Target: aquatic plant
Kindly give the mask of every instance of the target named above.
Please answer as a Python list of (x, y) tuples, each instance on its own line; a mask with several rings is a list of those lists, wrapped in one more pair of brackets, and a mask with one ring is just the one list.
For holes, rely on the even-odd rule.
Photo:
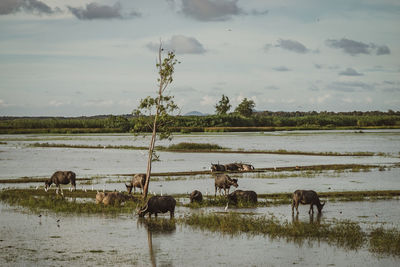
[(371, 252), (384, 254), (395, 255), (400, 256), (400, 231), (397, 229), (386, 229), (379, 227), (380, 228), (373, 229), (370, 234), (369, 245), (369, 249)]
[(360, 248), (364, 243), (366, 235), (357, 223), (346, 221), (339, 222), (334, 224), (330, 223), (308, 223), (297, 221), (292, 223), (286, 222), (281, 223), (274, 217), (263, 217), (245, 216), (234, 213), (229, 213), (225, 215), (197, 213), (188, 215), (182, 219), (184, 223), (196, 228), (233, 235), (244, 233), (252, 235), (262, 234), (267, 235), (271, 238), (285, 238), (292, 241), (300, 242), (306, 239), (311, 240), (325, 241), (331, 244), (347, 248), (354, 249)]
[(171, 145), (166, 149), (170, 151), (177, 150), (199, 150), (197, 151), (206, 150), (210, 151), (214, 150), (218, 150), (225, 149), (221, 146), (216, 144), (204, 143), (194, 143), (186, 142), (182, 142), (180, 143)]

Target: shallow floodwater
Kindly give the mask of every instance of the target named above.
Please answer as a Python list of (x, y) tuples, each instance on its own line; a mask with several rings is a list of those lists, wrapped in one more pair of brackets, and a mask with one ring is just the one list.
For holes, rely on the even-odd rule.
[[(211, 266), (221, 265), (232, 266), (398, 266), (399, 257), (372, 254), (365, 248), (353, 251), (315, 241), (298, 243), (261, 236), (228, 236), (179, 225), (173, 231), (166, 233), (150, 233), (134, 214), (109, 217), (96, 215), (92, 216), (58, 215), (51, 212), (43, 212), (41, 218), (22, 209), (8, 206), (0, 202), (0, 266), (96, 265), (107, 266), (186, 266), (190, 265)], [(246, 173), (230, 175), (240, 180), (238, 189), (255, 191), (260, 194), (271, 193), (292, 192), (297, 189), (312, 189), (319, 192), (373, 190), (400, 190), (400, 170), (399, 166), (400, 130), (378, 130), (359, 133), (352, 131), (311, 131), (299, 132), (199, 134), (177, 135), (172, 142), (215, 143), (227, 148), (250, 150), (272, 150), (338, 152), (372, 152), (381, 154), (372, 157), (283, 155), (263, 154), (183, 153), (159, 152), (161, 161), (153, 163), (153, 172), (199, 171), (209, 169), (211, 163), (248, 162), (257, 168), (335, 164), (375, 164), (382, 167), (359, 171), (287, 172)], [(126, 145), (147, 146), (149, 140), (128, 135), (2, 135), (0, 140), (7, 143), (0, 145), (0, 179), (9, 179), (23, 177), (50, 177), (55, 170), (73, 170), (79, 178), (92, 178), (91, 183), (78, 181), (77, 190), (126, 190), (124, 183), (132, 178), (126, 174), (146, 172), (147, 151), (110, 149), (37, 148), (27, 146), (34, 142), (48, 143), (114, 146)], [(299, 206), (299, 217), (292, 217), (290, 205), (269, 206), (252, 209), (237, 209), (230, 207), (227, 211), (248, 212), (264, 216), (273, 216), (282, 221), (350, 220), (358, 222), (366, 231), (371, 227), (400, 228), (400, 199), (353, 202), (327, 202), (321, 217), (308, 215), (308, 206)], [(188, 194), (196, 188), (207, 195), (214, 195), (214, 177), (210, 174), (183, 177), (154, 177), (150, 184), (151, 194)], [(43, 190), (43, 183), (13, 184), (0, 184), (0, 188), (11, 187), (25, 188), (38, 187)], [(176, 213), (177, 217), (196, 210), (178, 207)], [(225, 212), (223, 206), (205, 209), (209, 212)], [(165, 140), (156, 145), (170, 145)], [(288, 174), (279, 178), (273, 175)], [(296, 172), (297, 177), (288, 177)]]
[[(0, 259), (3, 266), (29, 266), (33, 265), (46, 266), (68, 265), (133, 266), (214, 266), (218, 265), (227, 266), (287, 266), (291, 265), (310, 266), (398, 266), (398, 258), (392, 257), (380, 257), (368, 252), (368, 248), (362, 248), (356, 251), (331, 246), (324, 242), (308, 241), (301, 243), (288, 242), (282, 239), (272, 239), (266, 236), (252, 236), (244, 235), (230, 236), (204, 231), (196, 230), (189, 227), (178, 225), (172, 231), (161, 233), (153, 233), (146, 228), (144, 224), (138, 223), (137, 217), (132, 215), (126, 215), (115, 217), (93, 216), (65, 216), (50, 214), (45, 214), (40, 218), (34, 214), (27, 213), (15, 208), (0, 204), (1, 217), (0, 222)], [(177, 216), (183, 211), (177, 210)]]
[[(351, 131), (326, 131), (321, 133), (317, 131), (297, 132), (282, 132), (258, 134), (251, 133), (223, 134), (200, 134), (176, 135), (171, 143), (187, 142), (210, 143), (216, 143), (228, 148), (250, 150), (273, 150), (284, 149), (290, 151), (350, 152), (370, 152), (388, 154), (392, 156), (355, 157), (343, 156), (338, 157), (291, 155), (257, 154), (187, 153), (159, 152), (160, 162), (154, 162), (152, 172), (194, 171), (209, 170), (211, 162), (216, 163), (246, 162), (252, 164), (257, 168), (295, 166), (327, 164), (390, 164), (399, 162), (400, 142), (400, 130), (383, 130), (381, 131), (366, 131), (362, 134)], [(103, 175), (142, 173), (146, 171), (147, 161), (147, 150), (91, 149), (55, 148), (34, 148), (26, 145), (37, 142), (46, 143), (93, 145), (123, 145), (148, 146), (148, 138), (135, 137), (131, 135), (116, 135), (3, 135), (0, 140), (7, 143), (0, 145), (0, 179), (37, 176), (44, 177), (50, 176), (55, 170), (74, 170), (78, 177), (87, 177)], [(155, 143), (159, 145), (170, 145), (166, 140)]]

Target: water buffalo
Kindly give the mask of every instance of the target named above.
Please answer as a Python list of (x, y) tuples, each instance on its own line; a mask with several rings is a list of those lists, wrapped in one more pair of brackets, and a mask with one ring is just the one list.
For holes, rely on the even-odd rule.
[(257, 203), (257, 195), (254, 191), (250, 191), (236, 190), (228, 195), (228, 200), (234, 204), (236, 205), (237, 204), (239, 199), (243, 201), (254, 203)]
[(321, 203), (318, 196), (316, 192), (312, 190), (297, 190), (293, 193), (292, 204), (292, 215), (294, 212), (294, 206), (296, 209), (297, 213), (299, 213), (298, 208), (299, 204), (310, 204), (309, 215), (310, 213), (314, 214), (313, 205), (317, 205), (318, 213), (321, 213), (323, 206), (324, 208), (325, 202), (322, 205)]
[(239, 169), (239, 167), (237, 163), (232, 163), (228, 164), (223, 165), (225, 166), (225, 170), (228, 171), (238, 171)]
[(130, 183), (131, 184), (125, 184), (126, 187), (129, 194), (131, 194), (132, 188), (134, 189), (134, 193), (135, 193), (136, 187), (140, 188), (142, 193), (142, 191), (144, 187), (146, 178), (146, 174), (135, 174)]
[(221, 171), (225, 171), (226, 170), (224, 165), (218, 164), (212, 164), (211, 162), (211, 172)]
[(238, 179), (233, 179), (228, 176), (229, 175), (224, 174), (220, 174), (215, 177), (215, 196), (216, 198), (217, 187), (219, 191), (221, 194), (221, 189), (225, 189), (224, 190), (226, 196), (228, 192), (229, 193), (230, 186), (234, 185), (237, 189), (238, 185), (238, 182), (237, 184)]
[(249, 171), (254, 170), (254, 166), (250, 164), (243, 164), (239, 163), (241, 164), (237, 164), (239, 168), (239, 171)]
[(118, 192), (105, 192), (107, 193), (101, 192), (97, 192), (96, 197), (96, 204), (98, 204), (102, 203), (105, 205), (113, 205), (116, 203), (120, 203), (130, 198), (130, 197)]
[(51, 178), (46, 181), (45, 182), (45, 189), (46, 193), (49, 187), (50, 187), (52, 183), (56, 184), (57, 188), (57, 195), (60, 188), (60, 184), (67, 184), (71, 183), (72, 186), (74, 191), (76, 190), (76, 185), (75, 181), (76, 179), (76, 175), (74, 172), (70, 171), (56, 171), (51, 177)]
[(97, 191), (96, 198), (96, 204), (102, 203), (103, 200), (105, 196), (105, 194), (106, 193), (102, 192)]
[(149, 217), (150, 219), (152, 214), (156, 214), (155, 215), (156, 218), (158, 213), (165, 213), (169, 211), (170, 213), (170, 218), (174, 218), (174, 212), (176, 204), (176, 200), (173, 197), (169, 196), (152, 196), (147, 202), (145, 206), (141, 208), (138, 212), (139, 217), (144, 217), (146, 213), (149, 213)]
[(197, 190), (194, 190), (190, 195), (190, 203), (197, 202), (201, 202), (203, 201), (203, 197), (201, 192)]

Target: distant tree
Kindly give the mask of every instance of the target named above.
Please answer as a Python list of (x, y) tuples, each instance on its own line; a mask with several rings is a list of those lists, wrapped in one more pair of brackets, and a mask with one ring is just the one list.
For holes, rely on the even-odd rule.
[(155, 143), (157, 135), (161, 139), (170, 138), (171, 134), (170, 126), (173, 125), (172, 121), (174, 116), (170, 115), (179, 107), (173, 102), (173, 96), (166, 96), (165, 91), (168, 85), (172, 83), (173, 79), (174, 68), (177, 63), (181, 63), (175, 58), (174, 52), (168, 52), (167, 57), (162, 57), (163, 49), (161, 44), (160, 44), (156, 68), (157, 66), (159, 76), (157, 80), (158, 84), (157, 97), (151, 97), (149, 96), (141, 100), (139, 106), (134, 112), (138, 119), (133, 130), (137, 132), (141, 131), (143, 128), (148, 127), (152, 129), (152, 134), (148, 152), (148, 158), (146, 175), (146, 179), (143, 191), (143, 198), (146, 199), (151, 175), (152, 162), (159, 157), (155, 154)]
[(241, 115), (246, 117), (250, 117), (252, 115), (255, 104), (253, 100), (249, 100), (246, 98), (244, 98), (240, 104), (236, 107), (235, 112), (239, 113)]
[(231, 106), (229, 102), (230, 102), (228, 97), (224, 95), (222, 95), (222, 97), (220, 101), (215, 105), (216, 113), (219, 115), (223, 115), (227, 113), (230, 110)]

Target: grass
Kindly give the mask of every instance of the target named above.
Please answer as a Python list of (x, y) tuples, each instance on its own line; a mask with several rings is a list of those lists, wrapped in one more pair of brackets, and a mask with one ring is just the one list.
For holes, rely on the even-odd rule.
[(271, 238), (284, 238), (291, 241), (302, 242), (307, 239), (312, 240), (325, 241), (330, 244), (352, 249), (357, 249), (361, 247), (365, 241), (366, 235), (362, 231), (360, 226), (356, 223), (348, 221), (343, 221), (335, 223), (319, 223), (313, 224), (302, 222), (296, 222), (292, 223), (286, 222), (281, 223), (275, 218), (244, 216), (233, 213), (229, 213), (225, 215), (209, 214), (204, 214), (190, 214), (182, 219), (184, 223), (195, 228), (232, 235), (245, 233), (252, 235), (267, 235)]
[[(342, 153), (336, 152), (323, 152), (301, 151), (289, 151), (284, 149), (274, 150), (233, 150), (222, 147), (216, 144), (202, 143), (191, 143), (183, 142), (178, 144), (174, 144), (167, 147), (161, 146), (157, 146), (156, 149), (160, 151), (178, 152), (189, 153), (212, 153), (257, 154), (273, 154), (296, 155), (319, 156), (358, 156), (362, 157), (373, 156), (378, 155), (377, 153), (371, 152), (346, 152)], [(119, 149), (142, 150), (147, 150), (149, 147), (139, 146), (130, 146), (94, 145), (77, 145), (67, 144), (45, 143), (33, 143), (28, 146), (34, 147), (59, 148), (64, 148), (105, 149)], [(379, 156), (390, 156), (384, 153), (380, 153), (379, 152)]]
[(396, 229), (384, 229), (382, 227), (372, 230), (370, 234), (369, 245), (369, 251), (380, 254), (386, 254), (400, 256), (400, 231)]
[(392, 229), (386, 230), (381, 227), (372, 229), (370, 233), (363, 231), (358, 223), (347, 220), (339, 221), (330, 223), (326, 222), (320, 223), (309, 223), (298, 221), (291, 223), (286, 221), (282, 223), (273, 217), (255, 217), (247, 215), (245, 216), (235, 213), (229, 213), (224, 215), (199, 213), (188, 215), (181, 219), (181, 222), (195, 228), (231, 235), (243, 234), (256, 235), (265, 235), (271, 238), (281, 238), (301, 244), (305, 241), (324, 241), (331, 245), (333, 245), (347, 249), (357, 250), (366, 245), (372, 253), (400, 256), (400, 231), (396, 229)]
[(124, 205), (118, 205), (110, 206), (98, 205), (93, 202), (81, 202), (69, 201), (68, 198), (73, 196), (75, 198), (90, 197), (94, 200), (96, 192), (86, 192), (82, 191), (70, 192), (68, 190), (64, 190), (64, 197), (57, 195), (53, 192), (44, 192), (44, 190), (29, 190), (14, 189), (10, 190), (4, 190), (0, 191), (0, 200), (10, 205), (18, 205), (27, 208), (33, 212), (39, 213), (42, 210), (50, 210), (57, 213), (75, 213), (79, 214), (83, 213), (88, 214), (96, 214), (94, 213), (108, 214), (131, 213), (135, 211), (137, 206), (141, 203), (141, 197), (136, 197), (134, 201), (126, 201)]

